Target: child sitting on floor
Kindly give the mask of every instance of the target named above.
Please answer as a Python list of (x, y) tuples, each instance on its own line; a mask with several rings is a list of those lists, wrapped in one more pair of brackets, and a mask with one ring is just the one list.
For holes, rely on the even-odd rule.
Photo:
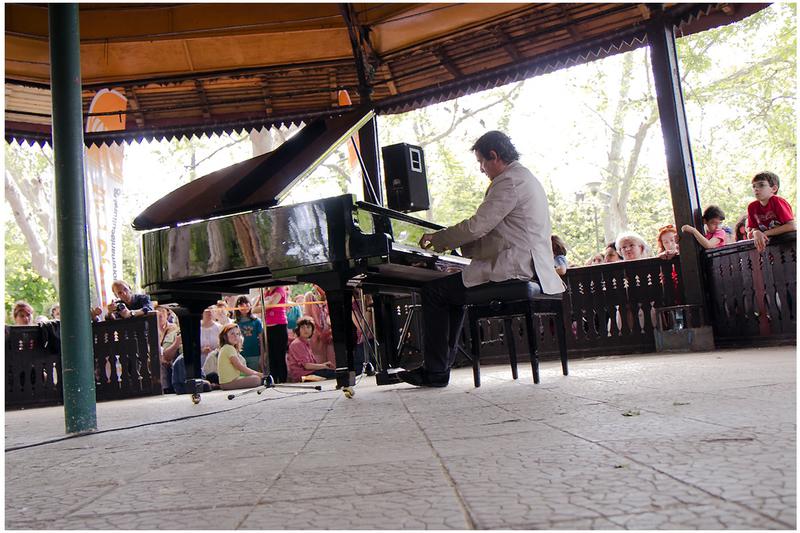
[[(289, 380), (293, 382), (323, 379), (334, 379), (336, 375), (333, 362), (327, 360), (318, 364), (311, 347), (311, 341), (315, 328), (314, 320), (309, 316), (303, 316), (297, 321), (297, 325), (294, 331), (296, 337), (289, 346), (286, 358)], [(303, 379), (311, 376), (315, 376), (310, 379)]]

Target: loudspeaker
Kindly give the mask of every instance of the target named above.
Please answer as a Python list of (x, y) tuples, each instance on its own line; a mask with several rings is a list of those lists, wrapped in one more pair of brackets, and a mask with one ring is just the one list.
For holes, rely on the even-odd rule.
[(424, 157), (424, 153), (421, 147), (403, 143), (382, 147), (386, 193), (388, 208), (398, 211), (406, 212), (422, 211), (430, 208), (430, 203)]

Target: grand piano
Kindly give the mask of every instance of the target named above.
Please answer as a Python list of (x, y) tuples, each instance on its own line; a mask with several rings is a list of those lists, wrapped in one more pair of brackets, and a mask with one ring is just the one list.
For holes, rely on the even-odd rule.
[(222, 294), (242, 294), (253, 288), (306, 282), (319, 285), (327, 292), (337, 366), (337, 387), (348, 387), (355, 384), (353, 324), (351, 318), (353, 288), (360, 286), (368, 293), (392, 295), (392, 291), (413, 291), (427, 281), (464, 267), (470, 261), (454, 254), (433, 254), (415, 246), (422, 233), (442, 228), (437, 224), (361, 200), (349, 194), (291, 205), (278, 205), (280, 199), (373, 116), (371, 110), (359, 110), (338, 116), (314, 120), (276, 150), (197, 179), (162, 197), (136, 217), (132, 226), (142, 232), (143, 289), (161, 304), (174, 303), (180, 322), (188, 378), (200, 376), (199, 324), (202, 310), (217, 301)]

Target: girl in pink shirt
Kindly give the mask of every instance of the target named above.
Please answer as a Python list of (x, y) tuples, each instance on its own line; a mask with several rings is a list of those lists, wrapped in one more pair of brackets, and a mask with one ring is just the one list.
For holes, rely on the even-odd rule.
[(289, 379), (294, 382), (301, 381), (302, 377), (312, 374), (327, 379), (334, 379), (336, 376), (334, 364), (329, 361), (317, 363), (311, 347), (310, 339), (313, 335), (315, 328), (314, 320), (309, 316), (303, 316), (297, 322), (297, 326), (294, 330), (296, 337), (290, 345), (286, 357), (286, 363)]
[(702, 219), (706, 227), (706, 233), (702, 234), (695, 228), (687, 223), (681, 228), (684, 233), (691, 233), (702, 247), (706, 249), (712, 249), (726, 245), (726, 234), (721, 224), (725, 217), (724, 212), (717, 206), (711, 205), (703, 212)]

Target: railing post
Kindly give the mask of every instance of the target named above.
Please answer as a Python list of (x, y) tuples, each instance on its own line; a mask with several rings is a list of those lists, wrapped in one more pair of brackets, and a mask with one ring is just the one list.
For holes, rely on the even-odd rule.
[[(655, 11), (647, 31), (659, 112), (666, 154), (666, 160), (671, 196), (676, 224), (678, 228), (685, 224), (702, 227), (700, 202), (694, 169), (684, 103), (680, 80), (673, 24), (664, 18), (662, 13)], [(681, 249), (680, 268), (686, 304), (705, 305), (700, 249), (691, 243)]]
[(82, 110), (80, 65), (78, 4), (48, 4), (50, 47), (53, 141), (55, 165), (55, 192), (57, 221), (59, 285), (61, 312), (61, 333), (62, 377), (66, 432), (70, 434), (97, 430), (93, 350), (89, 313), (90, 309), (83, 159)]

